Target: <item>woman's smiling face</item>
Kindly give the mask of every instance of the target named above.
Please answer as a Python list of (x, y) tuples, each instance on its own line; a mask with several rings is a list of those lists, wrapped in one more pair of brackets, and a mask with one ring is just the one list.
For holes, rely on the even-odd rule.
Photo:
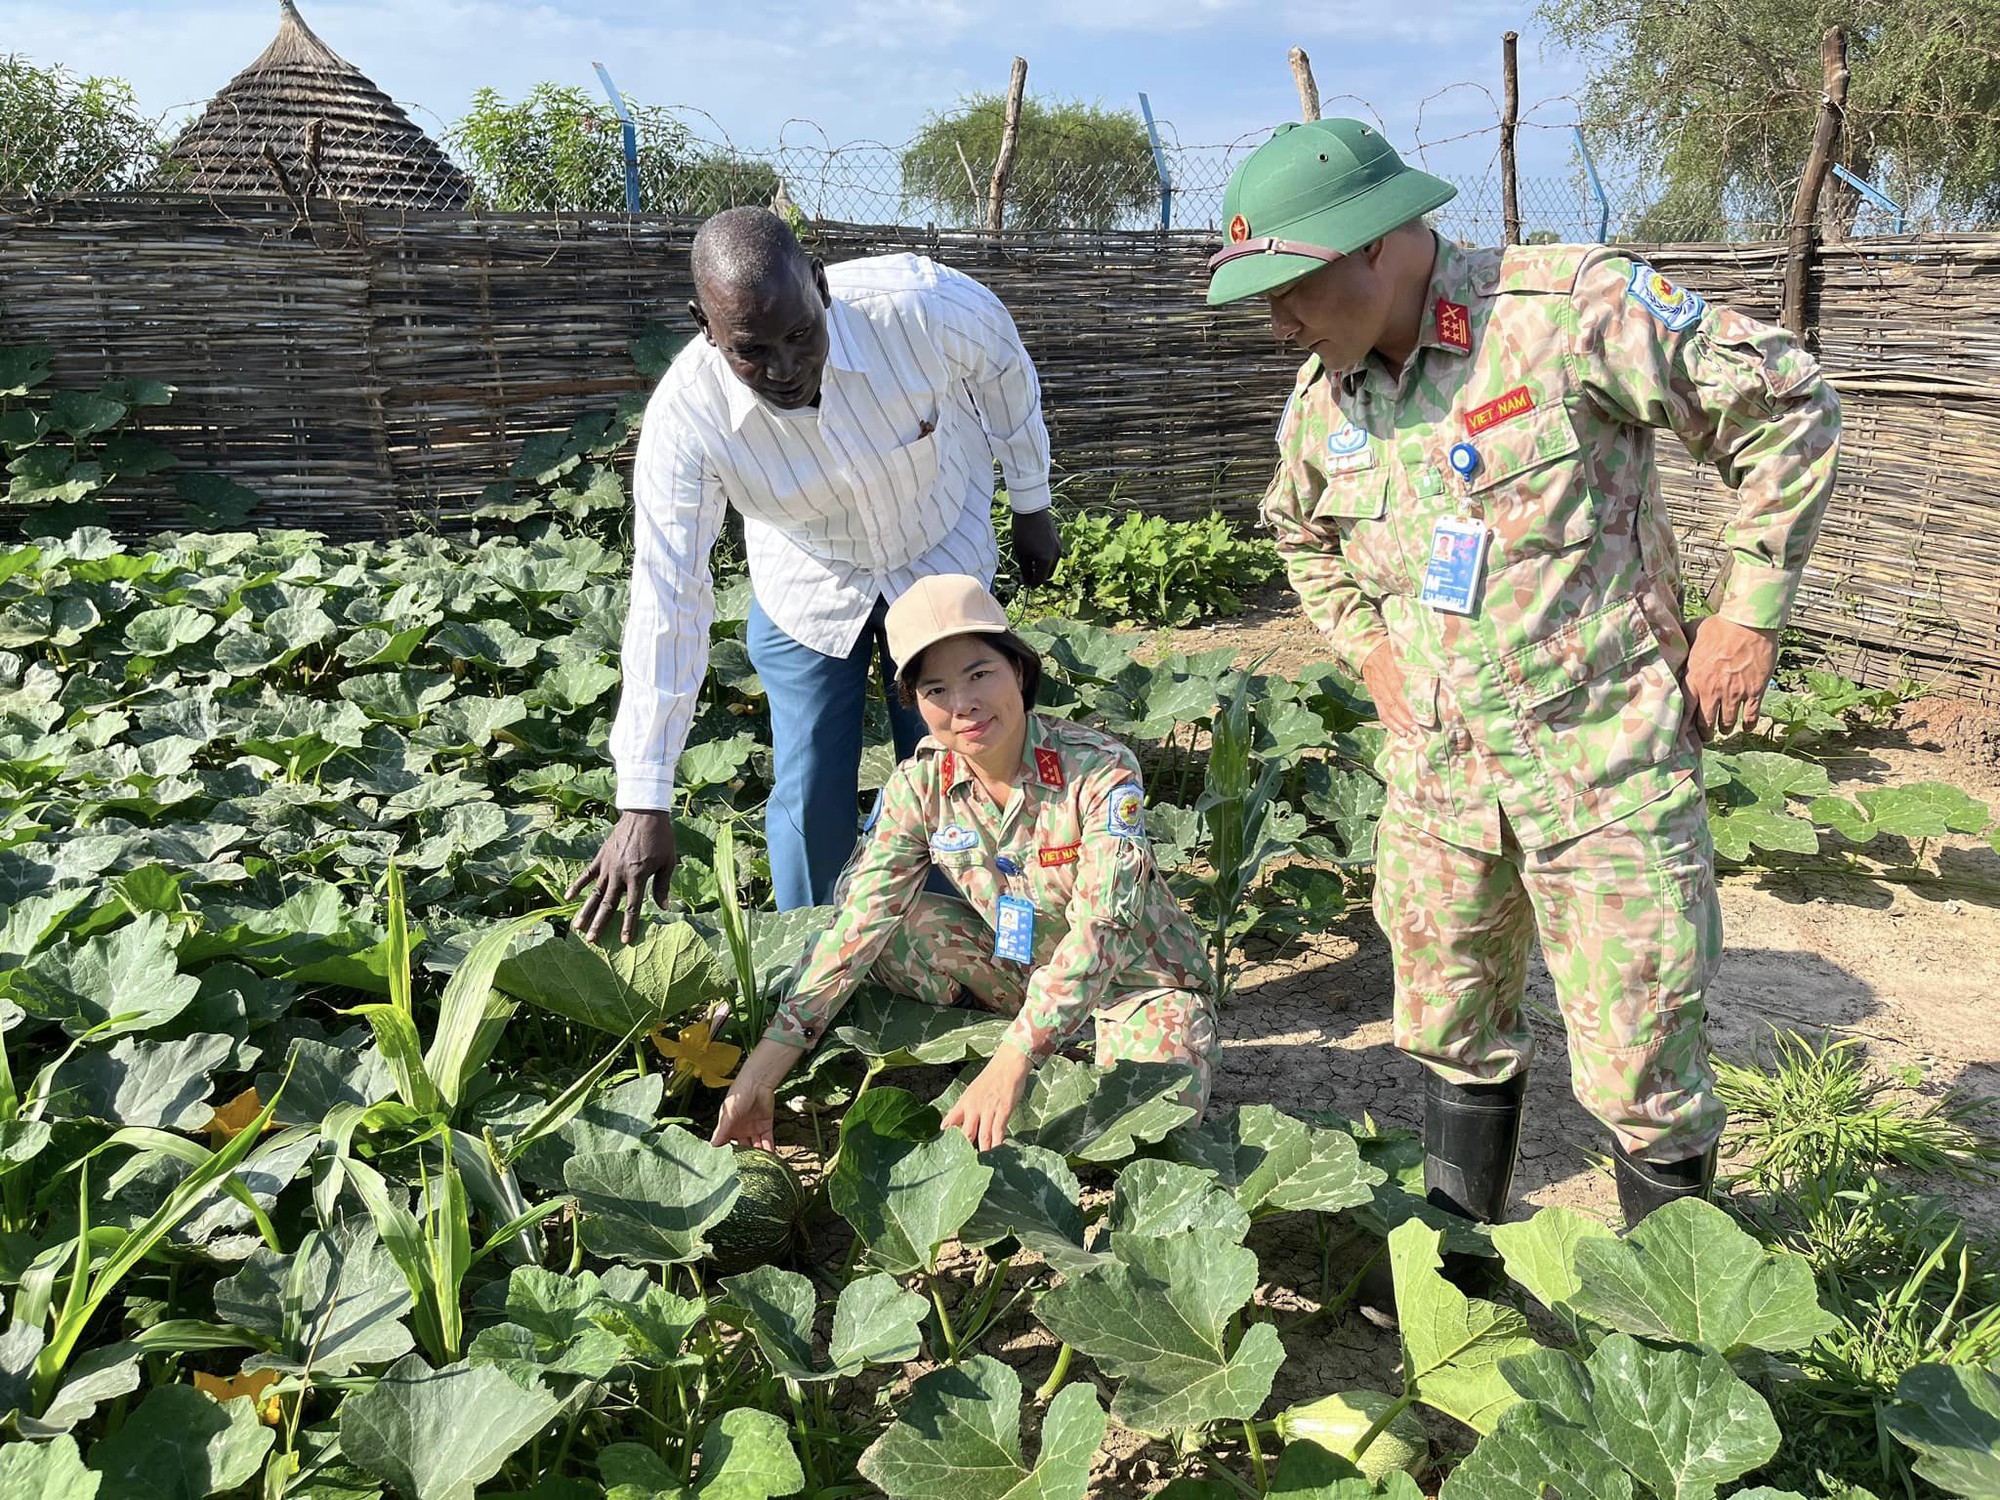
[(923, 651), (914, 685), (918, 709), (929, 732), (946, 748), (980, 761), (1024, 733), (1026, 709), (1020, 671), (986, 634), (966, 634), (939, 641)]

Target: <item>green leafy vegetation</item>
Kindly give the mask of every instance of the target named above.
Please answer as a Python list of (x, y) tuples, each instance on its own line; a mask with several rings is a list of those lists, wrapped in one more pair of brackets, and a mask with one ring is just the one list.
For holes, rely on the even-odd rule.
[[(742, 645), (747, 587), (720, 586), (711, 665), (678, 786), (677, 909), (629, 944), (587, 945), (567, 930), (561, 894), (603, 833), (626, 570), (605, 478), (635, 408), (529, 445), (487, 517), (502, 533), (336, 546), (306, 532), (197, 532), (129, 547), (87, 526), (0, 550), (0, 1414), (7, 1493), (182, 1497), (745, 1496), (1085, 1496), (1110, 1423), (1160, 1441), (1180, 1468), (1173, 1494), (1373, 1497), (1539, 1495), (1561, 1475), (1614, 1495), (1840, 1494), (1817, 1477), (1974, 1493), (2000, 1446), (1987, 1424), (2000, 1331), (1989, 1253), (1943, 1205), (1895, 1185), (1899, 1176), (1984, 1172), (1995, 1153), (1961, 1105), (1910, 1106), (1850, 1056), (1782, 1044), (1775, 1069), (1726, 1071), (1746, 1150), (1733, 1210), (1679, 1204), (1625, 1240), (1560, 1209), (1491, 1232), (1437, 1220), (1406, 1145), (1366, 1124), (1252, 1106), (1192, 1125), (1177, 1067), (1045, 1062), (998, 1150), (981, 1155), (938, 1120), (1003, 1031), (997, 1018), (862, 993), (786, 1098), (787, 1161), (707, 1146), (717, 1087), (763, 1026), (782, 975), (825, 912), (770, 914), (759, 816), (771, 775), (762, 693)], [(1232, 980), (1245, 944), (1336, 922), (1365, 892), (1382, 798), (1373, 707), (1331, 664), (1274, 674), (1220, 650), (1137, 659), (1132, 635), (1047, 617), (1022, 627), (1047, 658), (1046, 708), (1119, 734), (1143, 760), (1155, 851)], [(1851, 796), (1833, 774), (1848, 727), (1887, 711), (1879, 696), (1823, 677), (1769, 730), (1710, 757), (1719, 838), (1747, 859), (1921, 860), (1921, 842), (1991, 835), (1990, 809), (1942, 788)], [(1320, 1275), (1287, 1291), (1337, 1323), (1374, 1264), (1393, 1280), (1402, 1370), (1384, 1391), (1325, 1391), (1268, 1420), (1299, 1340), (1266, 1299), (1263, 1227), (1288, 1217), (1325, 1234)], [(1506, 1279), (1470, 1298), (1440, 1274), (1446, 1251), (1494, 1256)], [(1024, 1331), (1054, 1360), (1032, 1392), (1020, 1371)], [(1177, 610), (1187, 590), (1150, 580), (1126, 596)]]
[[(1022, 101), (1014, 162), (1006, 197), (1006, 225), (1018, 228), (1066, 227), (1104, 230), (1159, 203), (1159, 176), (1145, 128), (1135, 113), (1086, 103), (1025, 96)], [(1004, 127), (1006, 97), (996, 93), (976, 93), (962, 99), (953, 111), (931, 116), (901, 156), (902, 190), (907, 205), (943, 223), (966, 227), (986, 224), (988, 190)]]
[[(446, 136), (479, 187), (482, 200), (498, 210), (622, 214), (628, 209), (621, 122), (607, 100), (581, 87), (544, 82), (534, 85), (522, 100), (510, 102), (489, 86), (475, 91), (470, 109)], [(670, 109), (626, 101), (637, 132), (637, 167), (642, 213), (705, 216), (741, 204), (768, 205), (778, 188), (778, 174), (769, 164), (700, 145)]]

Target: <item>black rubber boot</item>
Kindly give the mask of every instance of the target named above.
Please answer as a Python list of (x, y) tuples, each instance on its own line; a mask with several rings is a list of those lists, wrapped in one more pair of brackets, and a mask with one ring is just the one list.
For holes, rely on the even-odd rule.
[(1630, 1156), (1614, 1141), (1612, 1151), (1616, 1184), (1621, 1208), (1628, 1230), (1663, 1205), (1681, 1198), (1708, 1198), (1716, 1170), (1716, 1149), (1712, 1147), (1701, 1155), (1670, 1163), (1653, 1163)]
[(1500, 1083), (1454, 1085), (1426, 1069), (1424, 1127), (1426, 1199), (1437, 1208), (1484, 1224), (1505, 1220), (1520, 1140), (1527, 1078), (1525, 1072)]
[[(1462, 1218), (1490, 1224), (1505, 1220), (1521, 1134), (1526, 1074), (1496, 1084), (1453, 1085), (1427, 1070), (1424, 1121), (1426, 1200), (1435, 1207)], [(1447, 1250), (1442, 1256), (1441, 1275), (1469, 1297), (1492, 1297), (1504, 1281), (1500, 1262), (1494, 1257)]]

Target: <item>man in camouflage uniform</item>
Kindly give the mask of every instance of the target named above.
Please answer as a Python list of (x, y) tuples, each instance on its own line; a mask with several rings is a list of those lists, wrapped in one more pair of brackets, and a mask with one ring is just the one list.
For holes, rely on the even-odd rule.
[[(1153, 1061), (1187, 1065), (1195, 1075), (1181, 1099), (1199, 1114), (1206, 1106), (1217, 1039), (1212, 974), (1201, 937), (1155, 863), (1143, 827), (1143, 792), (1137, 760), (1127, 746), (1092, 728), (1028, 712), (1012, 797), (1002, 808), (982, 788), (967, 757), (928, 737), (892, 773), (835, 893), (836, 917), (810, 947), (761, 1045), (746, 1063), (724, 1111), (716, 1138), (746, 1139), (729, 1128), (738, 1094), (767, 1094), (798, 1058), (817, 1043), (863, 978), (937, 1006), (971, 1003), (1013, 1017), (1000, 1049), (1032, 1064), (1049, 1056), (1087, 1021), (1094, 1022), (1096, 1062)], [(1004, 610), (974, 579), (942, 574), (919, 582), (888, 611), (890, 651), (902, 665), (950, 634), (981, 632), (1013, 641)], [(1002, 952), (1008, 904), (1033, 906), (1020, 957)], [(924, 889), (933, 867), (948, 877), (958, 897)], [(749, 1115), (762, 1119), (763, 1097)]]
[[(1380, 766), (1389, 794), (1377, 844), (1376, 914), (1393, 947), (1397, 1044), (1426, 1065), (1426, 1183), (1434, 1203), (1482, 1221), (1505, 1217), (1532, 1041), (1521, 1010), (1529, 945), (1539, 937), (1567, 1024), (1575, 1096), (1612, 1131), (1620, 1201), (1629, 1223), (1671, 1198), (1706, 1192), (1722, 1125), (1703, 1034), (1704, 994), (1720, 955), (1720, 920), (1700, 772), (1701, 739), (1752, 722), (1836, 472), (1840, 407), (1814, 361), (1792, 336), (1674, 286), (1647, 266), (1595, 245), (1466, 250), (1440, 238), (1421, 219), (1456, 190), (1404, 164), (1374, 130), (1351, 120), (1285, 126), (1233, 175), (1224, 201), (1229, 243), (1212, 261), (1211, 304), (1264, 296), (1279, 338), (1309, 350), (1279, 430), (1280, 463), (1263, 508), (1308, 615), (1372, 692), (1389, 735)], [(1709, 619), (1685, 624), (1679, 559), (1656, 479), (1653, 432), (1667, 428), (1739, 495)]]

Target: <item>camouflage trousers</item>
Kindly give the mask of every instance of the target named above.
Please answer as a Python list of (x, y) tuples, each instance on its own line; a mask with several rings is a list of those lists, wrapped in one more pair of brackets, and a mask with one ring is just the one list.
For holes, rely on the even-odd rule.
[(1538, 938), (1566, 1025), (1573, 1092), (1582, 1106), (1606, 1125), (1628, 1152), (1662, 1163), (1698, 1155), (1717, 1140), (1725, 1123), (1707, 1053), (1704, 997), (1721, 955), (1721, 927), (1705, 801), (1697, 778), (1682, 786), (1618, 822), (1551, 847), (1523, 851), (1509, 831), (1497, 856), (1451, 845), (1388, 813), (1379, 826), (1374, 910), (1392, 948), (1395, 977), (1396, 1045), (1455, 1084), (1501, 1081), (1529, 1067), (1534, 1040), (1522, 1014), (1529, 946)]
[[(896, 929), (870, 971), (871, 978), (895, 992), (939, 1007), (957, 1005), (961, 986), (981, 1009), (1012, 1016), (1024, 1005), (1031, 967), (995, 958), (993, 931), (963, 899), (924, 891)], [(1105, 1067), (1122, 1060), (1178, 1063), (1194, 1069), (1194, 1079), (1180, 1100), (1203, 1115), (1210, 1090), (1218, 1033), (1212, 995), (1184, 989), (1113, 987), (1094, 1015), (1094, 1062)], [(1036, 960), (1043, 963), (1055, 946), (1055, 935), (1038, 933)]]

